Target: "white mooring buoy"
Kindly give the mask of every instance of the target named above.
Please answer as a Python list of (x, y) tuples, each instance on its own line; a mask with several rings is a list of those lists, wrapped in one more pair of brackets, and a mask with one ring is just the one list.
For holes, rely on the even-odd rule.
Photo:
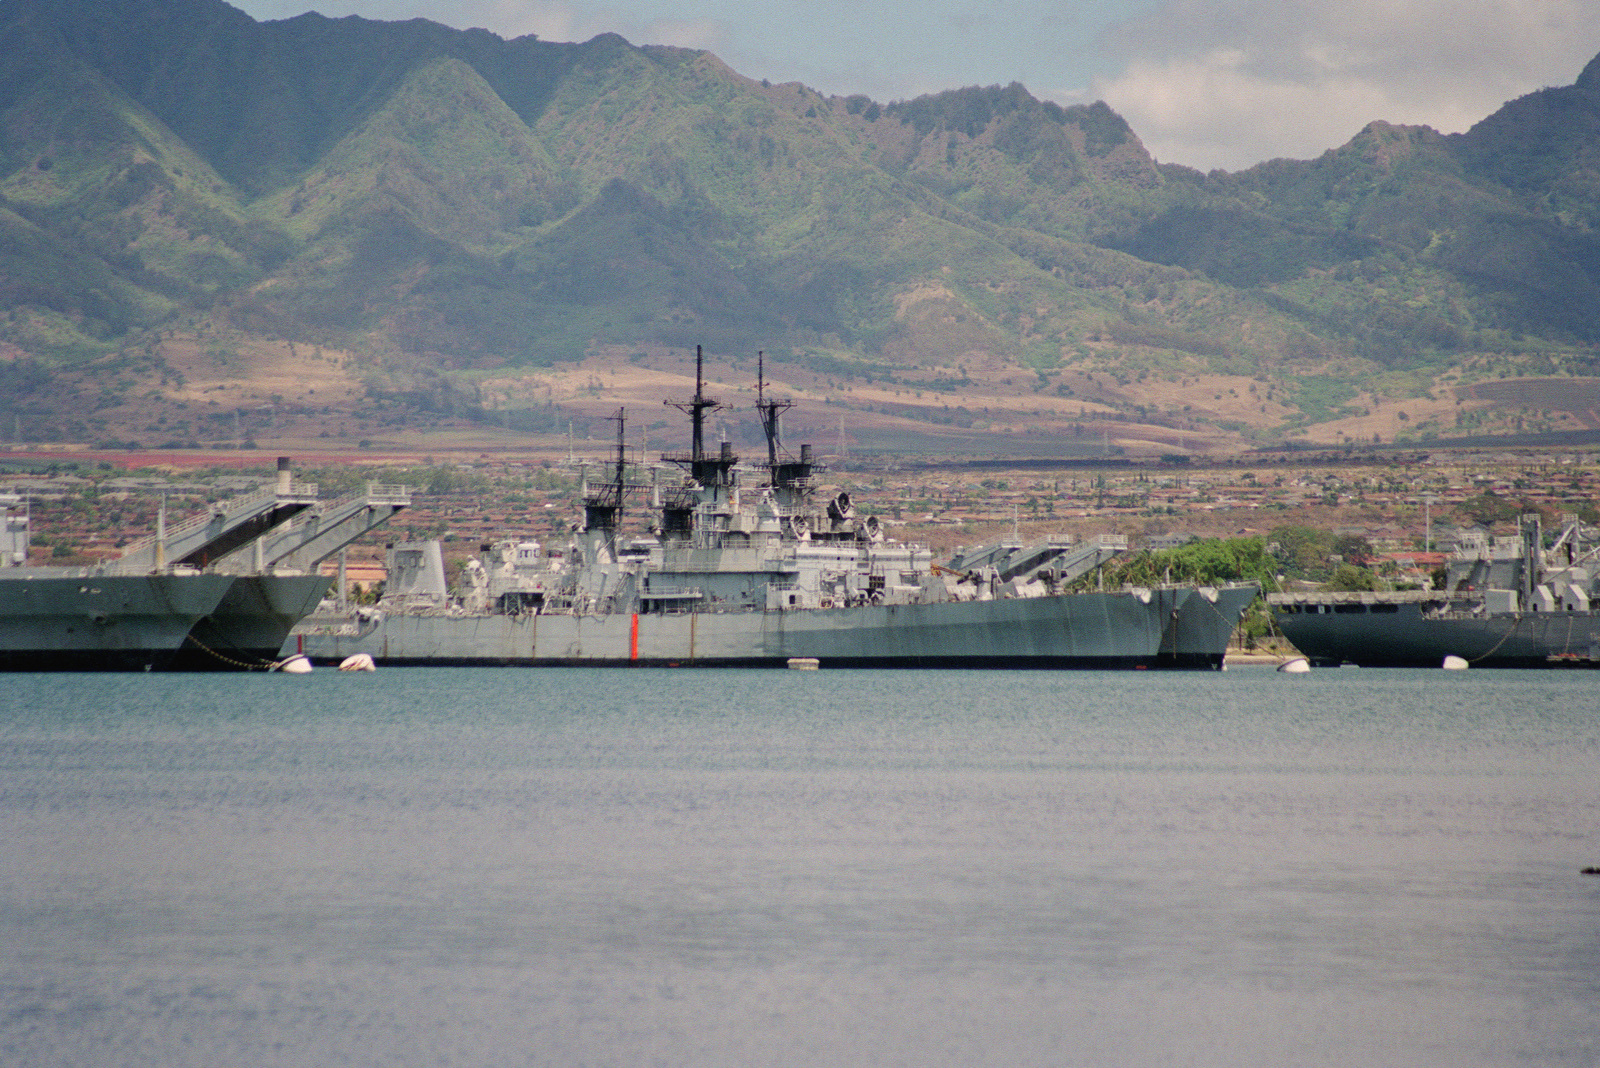
[(1468, 661), (1461, 657), (1453, 655), (1448, 655), (1443, 658), (1442, 667), (1445, 670), (1464, 670), (1468, 669), (1469, 665)]
[(1289, 659), (1278, 666), (1277, 671), (1284, 673), (1309, 673), (1311, 669), (1308, 658), (1302, 656)]
[(375, 672), (375, 663), (371, 655), (366, 653), (357, 653), (345, 658), (338, 666), (338, 670), (342, 672)]
[(312, 672), (313, 666), (309, 658), (303, 655), (294, 655), (277, 664), (275, 669), (288, 674), (304, 674)]

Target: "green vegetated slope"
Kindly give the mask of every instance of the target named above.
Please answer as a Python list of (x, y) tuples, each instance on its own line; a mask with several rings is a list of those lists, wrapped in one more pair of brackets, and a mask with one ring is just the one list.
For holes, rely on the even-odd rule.
[(1275, 161), (1231, 175), (1156, 164), (1124, 121), (1103, 104), (1061, 109), (1016, 86), (964, 89), (892, 104), (746, 80), (703, 51), (633, 46), (611, 34), (574, 46), (450, 29), (420, 20), (392, 23), (311, 15), (262, 25), (217, 0), (9, 0), (0, 15), (0, 343), (53, 363), (127, 349), (173, 318), (202, 314), (246, 332), (394, 354), (446, 371), (547, 365), (601, 351), (692, 345), (829, 361), (830, 370), (904, 368), (906, 381), (984, 362), (1039, 372), (1111, 370), (1121, 382), (1213, 372), (1275, 380), (1300, 413), (1279, 429), (1336, 416), (1358, 391), (1419, 392), (1441, 375), (1591, 371), (1600, 334), (1600, 60), (1571, 86), (1522, 97), (1462, 136), (1374, 123), (1348, 144), (1309, 161)]

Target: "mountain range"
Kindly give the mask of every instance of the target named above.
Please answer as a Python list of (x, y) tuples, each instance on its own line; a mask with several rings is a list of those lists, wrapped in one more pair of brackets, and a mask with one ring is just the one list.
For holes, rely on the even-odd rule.
[[(1103, 103), (1062, 108), (1011, 84), (884, 103), (745, 79), (705, 51), (635, 46), (612, 34), (572, 45), (434, 25), (309, 15), (261, 24), (219, 0), (4, 0), (0, 27), (0, 436), (229, 437), (264, 404), (366, 429), (405, 413), (545, 430), (680, 374), (696, 344), (736, 372), (762, 349), (769, 372), (809, 405), (817, 426), (848, 416), (880, 444), (928, 442), (963, 448), (999, 435), (1108, 447), (1110, 433), (1160, 449), (1197, 449), (1307, 437), (1330, 442), (1599, 427), (1600, 325), (1600, 57), (1570, 84), (1515, 99), (1461, 135), (1377, 122), (1318, 158), (1208, 174), (1154, 160), (1125, 121)], [(1570, 391), (1538, 387), (1549, 376), (1575, 377)]]

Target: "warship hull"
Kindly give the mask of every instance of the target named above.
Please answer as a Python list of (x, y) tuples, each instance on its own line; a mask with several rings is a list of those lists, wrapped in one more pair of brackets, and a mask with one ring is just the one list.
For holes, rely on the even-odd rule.
[(315, 609), (334, 579), (328, 576), (255, 574), (233, 578), (216, 608), (195, 623), (172, 665), (174, 670), (205, 671), (225, 671), (260, 668), (280, 660), (280, 651), (293, 627)]
[(308, 620), (282, 649), (283, 656), (301, 651), (317, 662), (334, 662), (364, 652), (385, 665), (617, 666), (783, 666), (793, 659), (816, 659), (821, 667), (952, 668), (1219, 669), (1234, 627), (1257, 591), (1253, 585), (1212, 589), (1187, 587), (990, 600), (741, 612), (479, 615), (389, 613), (364, 619)]
[(172, 670), (178, 666), (181, 651), (194, 625), (217, 609), (233, 582), (233, 577), (207, 574), (99, 575), (65, 573), (65, 569), (22, 568), (0, 572), (0, 671), (37, 671)]
[(199, 515), (169, 526), (163, 504), (154, 535), (128, 546), (121, 557), (86, 569), (28, 565), (32, 521), (21, 496), (0, 492), (0, 566), (0, 604), (0, 670), (123, 670), (198, 671), (263, 669), (277, 666), (279, 651), (294, 624), (314, 609), (333, 581), (314, 572), (318, 562), (409, 504), (409, 490), (369, 482), (366, 489), (321, 506), (315, 485), (293, 482), (288, 457), (279, 457), (277, 482), (256, 492), (215, 504)]
[(1317, 667), (1350, 663), (1365, 667), (1439, 667), (1447, 655), (1463, 658), (1473, 667), (1532, 668), (1600, 665), (1600, 614), (1593, 612), (1531, 612), (1481, 613), (1454, 611), (1436, 601), (1384, 599), (1380, 594), (1361, 600), (1326, 599), (1289, 603), (1273, 597), (1273, 617), (1282, 634)]

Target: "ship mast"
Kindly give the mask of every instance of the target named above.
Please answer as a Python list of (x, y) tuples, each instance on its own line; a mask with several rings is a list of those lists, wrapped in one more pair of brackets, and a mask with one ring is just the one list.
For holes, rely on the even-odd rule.
[(626, 489), (625, 476), (626, 463), (625, 442), (625, 408), (619, 408), (614, 416), (608, 418), (617, 423), (617, 441), (614, 478), (610, 484), (602, 485), (584, 497), (586, 530), (603, 532), (607, 541), (613, 543), (621, 524)]
[[(775, 489), (795, 490), (803, 493), (808, 489), (810, 477), (816, 468), (812, 461), (810, 444), (802, 444), (799, 461), (780, 460), (781, 442), (781, 413), (793, 407), (794, 403), (789, 400), (768, 400), (765, 395), (764, 382), (764, 352), (758, 350), (758, 401), (757, 406), (768, 448), (768, 466), (771, 486)], [(792, 498), (789, 503), (797, 503)]]
[(620, 529), (625, 497), (625, 479), (626, 463), (625, 440), (625, 408), (619, 407), (614, 418), (617, 425), (617, 444), (612, 492), (616, 501), (615, 527)]
[(696, 389), (694, 397), (688, 401), (667, 401), (663, 402), (690, 415), (692, 426), (692, 449), (689, 457), (663, 455), (662, 460), (688, 467), (691, 477), (702, 486), (722, 486), (731, 484), (731, 472), (738, 459), (732, 453), (730, 445), (725, 442), (719, 455), (713, 459), (706, 456), (704, 444), (705, 412), (718, 410), (724, 407), (718, 400), (704, 395), (702, 346), (696, 345)]
[(758, 350), (758, 402), (757, 406), (768, 448), (768, 466), (775, 479), (779, 461), (778, 457), (780, 436), (780, 417), (782, 412), (794, 406), (792, 401), (766, 400), (764, 392), (764, 352)]

